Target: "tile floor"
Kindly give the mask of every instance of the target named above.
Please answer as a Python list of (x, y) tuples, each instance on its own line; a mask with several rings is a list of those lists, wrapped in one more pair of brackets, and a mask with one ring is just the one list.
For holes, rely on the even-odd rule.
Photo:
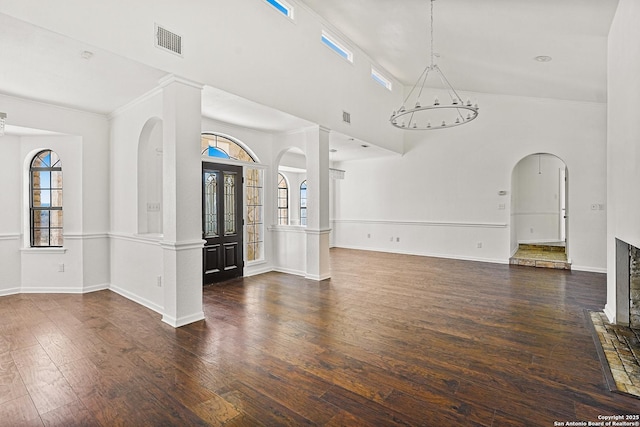
[[(603, 363), (603, 368), (610, 370), (614, 384), (609, 384), (610, 388), (625, 393), (640, 398), (640, 331), (623, 326), (610, 324), (606, 316), (603, 312), (590, 312), (590, 316), (604, 353), (606, 358), (607, 366)], [(605, 373), (608, 382), (611, 380)]]

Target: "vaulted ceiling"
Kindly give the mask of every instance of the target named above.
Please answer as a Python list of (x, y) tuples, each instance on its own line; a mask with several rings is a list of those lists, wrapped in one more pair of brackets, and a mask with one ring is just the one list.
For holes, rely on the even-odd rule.
[[(618, 0), (436, 0), (434, 4), (435, 51), (439, 54), (438, 63), (456, 89), (477, 92), (540, 97), (591, 102), (606, 102), (607, 36)], [(0, 93), (106, 114), (153, 88), (165, 73), (161, 71), (16, 19), (4, 14), (0, 4), (0, 51), (4, 57), (0, 71)], [(334, 30), (360, 48), (389, 75), (410, 86), (429, 62), (429, 0), (290, 0), (315, 11)], [(273, 131), (290, 129), (304, 122), (292, 116), (208, 87), (203, 96), (203, 110), (205, 115), (239, 125), (250, 123), (255, 127)], [(539, 55), (551, 56), (552, 62), (539, 62), (533, 59)], [(90, 51), (91, 58), (82, 57), (83, 51)]]
[[(594, 102), (606, 102), (606, 67), (607, 37), (618, 0), (435, 0), (434, 5), (434, 51), (440, 55), (436, 61), (457, 90)], [(367, 53), (373, 60), (406, 85), (412, 85), (429, 62), (430, 0), (301, 0)], [(549, 62), (539, 62), (533, 58), (546, 55), (553, 59)]]

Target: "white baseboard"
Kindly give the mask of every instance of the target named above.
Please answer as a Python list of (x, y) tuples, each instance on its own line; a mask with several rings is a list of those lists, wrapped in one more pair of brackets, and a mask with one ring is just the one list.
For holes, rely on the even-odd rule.
[(131, 292), (112, 284), (109, 288), (112, 291), (143, 306), (152, 310), (160, 314), (163, 314), (164, 308), (155, 303), (152, 302)]
[(288, 269), (286, 268), (275, 267), (271, 270), (277, 272), (295, 275), (300, 276), (306, 276), (306, 272), (299, 270)]
[(605, 304), (604, 310), (603, 310), (608, 319), (609, 323), (614, 324), (616, 323), (615, 313), (611, 310), (611, 308), (609, 304)]
[(19, 294), (21, 290), (22, 289), (18, 287), (16, 288), (11, 288), (0, 290), (0, 297), (12, 295)]
[(192, 314), (192, 315), (182, 317), (177, 319), (167, 315), (163, 315), (162, 320), (163, 322), (168, 324), (173, 327), (176, 328), (205, 319), (204, 312), (200, 311), (202, 312)]
[(450, 259), (459, 260), (491, 263), (500, 264), (508, 264), (509, 260), (490, 258), (474, 257), (455, 255), (451, 255), (439, 253), (417, 252), (398, 250), (393, 252), (383, 248), (373, 248), (347, 245), (349, 246), (336, 246), (336, 248), (352, 249), (357, 250), (399, 254), (406, 255), (424, 256), (426, 257)]
[(322, 275), (305, 275), (305, 278), (308, 279), (317, 281), (321, 281), (326, 280), (331, 278), (331, 274), (329, 273)]
[(246, 267), (244, 273), (244, 277), (249, 277), (274, 271), (273, 267), (268, 266), (252, 269), (248, 272)]
[(57, 293), (64, 294), (81, 294), (91, 292), (86, 290), (82, 287), (22, 287), (19, 292), (24, 294), (45, 293), (49, 293), (53, 294)]
[(590, 272), (595, 273), (599, 273), (606, 274), (608, 269), (604, 268), (595, 267), (581, 266), (571, 265), (571, 270), (574, 271)]

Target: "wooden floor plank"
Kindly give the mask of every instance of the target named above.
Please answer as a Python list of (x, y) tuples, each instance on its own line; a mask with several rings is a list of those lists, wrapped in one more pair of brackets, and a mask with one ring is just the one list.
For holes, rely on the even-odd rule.
[(205, 320), (175, 330), (162, 322), (159, 315), (110, 291), (101, 291), (83, 295), (16, 295), (0, 298), (0, 426), (8, 419), (11, 425), (222, 425), (226, 426), (301, 425), (349, 426), (440, 425), (519, 426), (553, 425), (554, 421), (597, 421), (599, 415), (640, 414), (640, 400), (607, 391), (592, 337), (585, 322), (584, 309), (602, 310), (606, 296), (606, 278), (603, 274), (533, 268), (340, 249), (331, 249), (332, 279), (320, 282), (274, 272), (205, 287), (203, 293)]

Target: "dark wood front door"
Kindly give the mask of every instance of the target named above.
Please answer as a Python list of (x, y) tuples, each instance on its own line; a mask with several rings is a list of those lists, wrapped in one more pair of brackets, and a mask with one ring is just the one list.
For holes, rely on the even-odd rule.
[(243, 275), (243, 259), (242, 168), (237, 166), (203, 163), (203, 215), (203, 238), (206, 242), (203, 255), (203, 284), (215, 283)]

